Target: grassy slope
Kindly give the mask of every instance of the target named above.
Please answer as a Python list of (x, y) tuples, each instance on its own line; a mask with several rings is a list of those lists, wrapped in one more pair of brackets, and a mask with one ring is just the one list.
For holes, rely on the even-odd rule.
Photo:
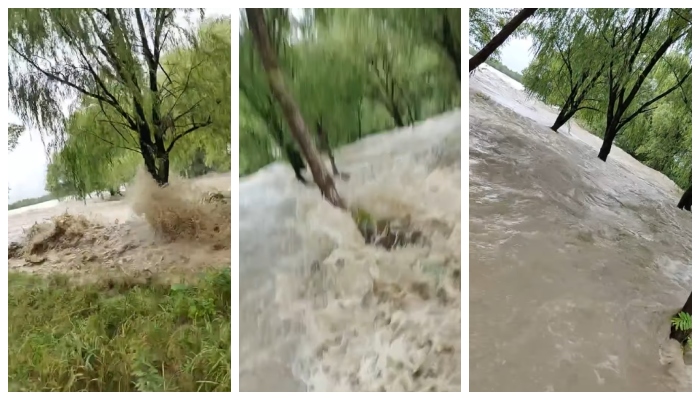
[(131, 282), (127, 278), (77, 286), (61, 275), (45, 278), (15, 273), (9, 273), (9, 390), (14, 391), (231, 391), (231, 385), (231, 295), (230, 268), (205, 272), (199, 281), (190, 285), (167, 285), (150, 282)]

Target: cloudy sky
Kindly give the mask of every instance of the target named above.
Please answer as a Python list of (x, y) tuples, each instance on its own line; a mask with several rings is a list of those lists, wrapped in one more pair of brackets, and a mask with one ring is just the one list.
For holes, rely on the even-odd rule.
[[(22, 199), (42, 196), (46, 193), (44, 189), (45, 185), (46, 171), (48, 161), (45, 148), (42, 142), (39, 132), (34, 130), (28, 130), (20, 137), (18, 145), (13, 152), (9, 153), (8, 165), (12, 165), (12, 169), (8, 175), (8, 183), (11, 190), (9, 194), (9, 204)], [(207, 17), (213, 17), (217, 15), (231, 15), (232, 9), (218, 8), (209, 8), (204, 10)], [(21, 120), (11, 111), (8, 111), (8, 118), (10, 123), (14, 123), (21, 124)]]
[(522, 39), (514, 39), (508, 42), (501, 51), (501, 62), (513, 71), (522, 72), (529, 64), (533, 58), (529, 51), (532, 44), (532, 40), (529, 36)]

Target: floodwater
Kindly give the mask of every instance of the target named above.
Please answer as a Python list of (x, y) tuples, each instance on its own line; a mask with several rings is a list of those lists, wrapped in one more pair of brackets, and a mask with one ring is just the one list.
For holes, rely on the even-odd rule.
[(691, 213), (675, 208), (682, 192), (669, 179), (639, 163), (616, 147), (605, 164), (596, 157), (602, 141), (572, 123), (571, 131), (565, 126), (556, 134), (549, 129), (557, 113), (543, 104), (526, 97), (517, 83), (488, 67), (470, 77), (469, 112), (469, 239), (470, 391), (691, 391), (691, 366), (685, 365), (679, 344), (668, 339), (670, 318), (684, 303), (691, 290)]
[[(209, 237), (209, 231), (201, 231), (197, 241), (187, 236), (189, 212), (212, 210), (206, 204), (190, 206), (181, 200), (193, 196), (199, 197), (207, 191), (231, 191), (231, 173), (216, 173), (189, 180), (173, 178), (169, 187), (170, 191), (154, 200), (152, 189), (156, 184), (137, 177), (133, 185), (128, 188), (125, 197), (109, 201), (89, 198), (86, 202), (72, 201), (52, 201), (11, 211), (8, 217), (8, 230), (9, 242), (17, 242), (26, 246), (28, 240), (45, 244), (41, 251), (28, 257), (22, 252), (16, 253), (8, 259), (8, 269), (13, 272), (23, 272), (33, 274), (47, 274), (58, 272), (74, 277), (81, 281), (126, 273), (134, 277), (156, 274), (165, 280), (180, 278), (189, 274), (195, 275), (204, 268), (230, 265), (231, 260), (230, 241), (230, 228), (219, 229)], [(194, 214), (201, 228), (211, 220), (221, 223), (231, 210), (226, 210), (204, 219), (201, 214)], [(181, 237), (171, 234), (170, 239), (165, 240), (155, 232), (173, 222), (183, 224), (173, 228)], [(61, 229), (55, 229), (56, 223), (44, 224), (65, 213), (71, 214), (60, 218)], [(31, 227), (34, 232), (32, 239), (27, 239), (26, 233)], [(178, 218), (172, 219), (172, 212), (179, 212)], [(155, 222), (165, 221), (163, 225), (151, 225)], [(134, 212), (134, 208), (140, 209), (142, 216)]]
[(323, 200), (314, 185), (304, 186), (295, 180), (291, 167), (277, 162), (240, 181), (240, 228), (239, 389), (246, 391), (459, 391), (461, 358), (460, 327), (461, 289), (460, 114), (457, 110), (405, 129), (371, 136), (337, 151), (336, 158), (339, 170), (350, 174), (349, 181), (336, 181), (340, 193), (351, 206), (360, 206), (377, 218), (410, 219), (411, 228), (421, 231), (427, 242), (391, 251), (365, 244), (349, 213), (339, 211)]

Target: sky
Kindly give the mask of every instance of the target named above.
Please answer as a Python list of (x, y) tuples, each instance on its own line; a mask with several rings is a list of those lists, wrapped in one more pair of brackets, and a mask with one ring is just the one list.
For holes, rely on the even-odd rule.
[(503, 64), (512, 70), (518, 72), (522, 72), (529, 64), (533, 58), (532, 54), (529, 52), (532, 45), (532, 38), (528, 36), (521, 39), (512, 39), (505, 45), (501, 51), (501, 63)]
[[(8, 175), (8, 184), (10, 189), (9, 198), (9, 203), (28, 198), (39, 197), (48, 193), (44, 189), (45, 185), (46, 171), (48, 164), (47, 154), (40, 133), (36, 130), (27, 130), (22, 135), (15, 150), (9, 153), (7, 164), (12, 167)], [(206, 8), (205, 17), (213, 17), (219, 15), (231, 15), (232, 9), (220, 8)], [(10, 123), (22, 124), (18, 116), (8, 109), (8, 118)]]

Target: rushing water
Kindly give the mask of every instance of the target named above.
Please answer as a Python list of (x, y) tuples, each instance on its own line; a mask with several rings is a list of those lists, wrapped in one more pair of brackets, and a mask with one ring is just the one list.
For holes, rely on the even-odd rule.
[(684, 303), (691, 289), (691, 213), (675, 208), (682, 192), (669, 179), (636, 161), (616, 147), (605, 164), (596, 157), (601, 141), (574, 124), (555, 133), (549, 129), (557, 112), (526, 96), (517, 83), (488, 67), (470, 77), (469, 110), (469, 239), (470, 391), (690, 391), (692, 367), (685, 365), (678, 343), (668, 339), (670, 318)]
[(285, 164), (274, 164), (240, 181), (240, 291), (239, 386), (241, 391), (359, 391), (374, 390), (397, 391), (457, 391), (461, 389), (460, 372), (461, 357), (460, 328), (461, 289), (460, 114), (458, 110), (408, 128), (367, 138), (339, 150), (336, 155), (339, 170), (350, 174), (349, 182), (337, 181), (340, 194), (353, 206), (360, 206), (379, 218), (410, 219), (412, 227), (421, 231), (428, 243), (389, 251), (365, 243), (349, 214), (335, 209), (322, 199), (315, 186), (304, 187), (295, 180), (291, 168)]

